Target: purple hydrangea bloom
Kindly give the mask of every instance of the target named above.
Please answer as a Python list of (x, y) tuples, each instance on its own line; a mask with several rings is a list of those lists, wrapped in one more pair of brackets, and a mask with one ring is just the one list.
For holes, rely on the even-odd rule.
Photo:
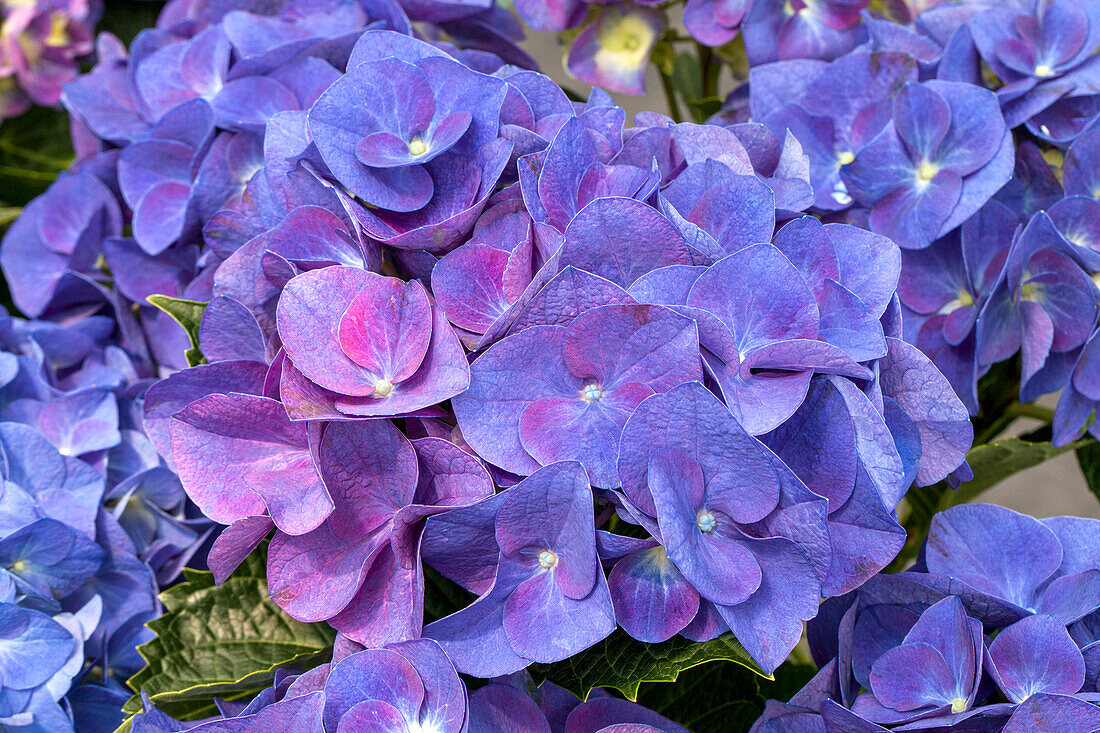
[(972, 216), (1011, 176), (1013, 161), (1011, 137), (992, 93), (967, 84), (934, 80), (907, 84), (894, 99), (892, 115), (883, 128), (856, 151), (854, 159), (840, 172), (851, 195), (870, 210), (870, 228), (895, 240), (902, 248), (922, 249)]
[(772, 670), (783, 660), (801, 635), (801, 621), (814, 615), (821, 592), (822, 576), (829, 563), (829, 537), (825, 521), (826, 501), (814, 494), (770, 451), (749, 435), (720, 403), (698, 383), (690, 383), (644, 401), (627, 424), (619, 453), (619, 474), (623, 487), (626, 516), (652, 533), (661, 547), (645, 547), (620, 560), (611, 574), (617, 611), (625, 630), (647, 641), (662, 641), (679, 632), (691, 638), (710, 638), (729, 628), (762, 666)]
[(283, 368), (281, 395), (289, 413), (298, 417), (389, 416), (413, 412), (461, 394), (470, 383), (470, 372), (460, 343), (439, 307), (432, 304), (424, 287), (415, 281), (407, 283), (355, 268), (340, 266), (305, 272), (288, 282), (278, 302), (279, 334), (288, 359)]
[(1098, 310), (1098, 301), (1095, 284), (1080, 264), (1072, 245), (1060, 233), (1045, 211), (1034, 216), (1013, 242), (997, 284), (983, 308), (977, 324), (977, 347), (979, 364), (991, 364), (1009, 357), (1020, 349), (1022, 360), (1020, 387), (1021, 398), (1027, 400), (1057, 389), (1064, 384), (1075, 358), (1075, 350), (1083, 344), (1094, 328)]
[(418, 637), (423, 613), (423, 578), (420, 560), (420, 531), (425, 517), (449, 508), (471, 504), (491, 494), (492, 484), (481, 465), (454, 445), (432, 437), (410, 442), (387, 420), (328, 424), (317, 450), (317, 465), (327, 484), (333, 508), (325, 522), (315, 530), (297, 536), (278, 531), (271, 542), (268, 561), (268, 583), (273, 599), (294, 617), (309, 621), (327, 620), (349, 638), (371, 646)]
[(610, 4), (601, 8), (597, 18), (580, 32), (571, 44), (566, 62), (568, 70), (579, 79), (610, 91), (631, 94), (644, 94), (646, 90), (645, 77), (651, 52), (663, 29), (661, 14), (652, 8), (620, 4)]
[(78, 169), (64, 174), (40, 197), (31, 202), (7, 231), (0, 246), (0, 262), (15, 303), (26, 315), (37, 316), (45, 311), (60, 287), (76, 273), (91, 274), (95, 271), (96, 258), (103, 239), (121, 234), (122, 224), (120, 208), (114, 193), (90, 170)]
[(1053, 424), (1054, 442), (1058, 445), (1064, 445), (1080, 438), (1086, 429), (1095, 436), (1100, 430), (1100, 424), (1094, 419), (1100, 406), (1100, 385), (1095, 384), (1100, 373), (1100, 331), (1094, 331), (1086, 341), (1058, 400)]
[(1033, 133), (1049, 137), (1050, 129), (1042, 113), (1060, 100), (1094, 94), (1100, 68), (1092, 57), (1100, 44), (1100, 10), (1090, 3), (1080, 5), (1062, 0), (1047, 2), (1028, 2), (1000, 4), (975, 15), (970, 22), (971, 33), (983, 59), (1005, 84), (997, 92), (1009, 127), (1015, 127), (1027, 121)]
[(19, 3), (5, 6), (2, 13), (3, 24), (0, 33), (3, 63), (0, 73), (4, 78), (3, 88), (0, 92), (0, 118), (14, 117), (26, 111), (31, 105), (54, 106), (60, 101), (63, 86), (78, 75), (81, 61), (93, 51), (93, 29), (102, 11), (102, 3), (71, 0)]
[(925, 610), (913, 624), (899, 644), (872, 661), (868, 675), (869, 691), (857, 697), (852, 706), (853, 712), (874, 722), (895, 724), (909, 721), (932, 714), (949, 712), (955, 714), (966, 712), (972, 707), (977, 696), (982, 669), (983, 641), (981, 623), (967, 615), (962, 603), (956, 597), (948, 597)]
[[(476, 157), (479, 150), (497, 138), (500, 108), (507, 88), (503, 81), (474, 72), (431, 46), (384, 32), (369, 32), (363, 35), (349, 58), (349, 70), (321, 96), (309, 111), (309, 127), (321, 156), (339, 182), (371, 206), (397, 212), (408, 212), (423, 208), (437, 195), (446, 195), (442, 185), (455, 158)], [(353, 103), (364, 98), (379, 100), (369, 111)]]
[(865, 0), (827, 0), (823, 2), (806, 2), (802, 0), (786, 3), (775, 0), (754, 0), (743, 22), (742, 30), (747, 58), (750, 64), (757, 65), (779, 60), (805, 58), (831, 60), (851, 50), (859, 40), (860, 28), (860, 13), (869, 3)]
[(467, 443), (486, 460), (510, 472), (529, 475), (542, 466), (569, 459), (582, 461), (595, 485), (607, 488), (616, 485), (615, 461), (620, 433), (633, 409), (648, 396), (701, 377), (696, 323), (663, 307), (636, 305), (609, 305), (586, 310), (566, 325), (533, 326), (499, 342), (472, 363), (470, 388), (453, 399), (456, 417)]
[(422, 545), (425, 561), (446, 576), (480, 596), (472, 605), (425, 627), (424, 635), (439, 642), (461, 672), (484, 677), (512, 673), (534, 662), (553, 662), (569, 657), (608, 636), (616, 625), (607, 583), (597, 558), (591, 489), (582, 465), (574, 461), (562, 461), (539, 469), (518, 484), (476, 504), (437, 515), (428, 520)]

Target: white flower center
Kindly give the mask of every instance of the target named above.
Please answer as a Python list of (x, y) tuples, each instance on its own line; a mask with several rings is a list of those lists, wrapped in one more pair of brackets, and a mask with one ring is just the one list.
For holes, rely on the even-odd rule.
[(408, 149), (410, 154), (415, 157), (419, 157), (423, 155), (427, 152), (427, 145), (419, 136), (415, 136), (408, 144)]
[(540, 552), (538, 556), (538, 560), (540, 567), (544, 570), (551, 570), (558, 564), (558, 557), (556, 553), (549, 549), (545, 549)]
[(716, 528), (717, 524), (716, 517), (709, 510), (703, 509), (697, 513), (697, 526), (702, 533), (709, 534)]
[(598, 401), (602, 398), (603, 394), (599, 384), (590, 384), (585, 386), (582, 392), (582, 399), (588, 402)]
[(375, 390), (372, 396), (378, 398), (384, 398), (391, 394), (393, 390), (393, 385), (388, 379), (380, 379), (374, 384)]

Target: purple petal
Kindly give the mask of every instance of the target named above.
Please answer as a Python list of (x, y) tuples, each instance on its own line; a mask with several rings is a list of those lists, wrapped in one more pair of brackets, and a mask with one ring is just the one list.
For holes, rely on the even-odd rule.
[(695, 616), (699, 607), (699, 595), (668, 558), (665, 548), (656, 547), (631, 554), (618, 561), (610, 573), (608, 581), (618, 624), (635, 639), (649, 643), (665, 641), (687, 626)]
[(1080, 690), (1085, 678), (1085, 665), (1080, 651), (1069, 635), (1063, 623), (1047, 615), (1037, 615), (1024, 618), (1000, 632), (989, 646), (989, 657), (992, 664), (991, 672), (999, 687), (1012, 702), (1021, 703), (1036, 694), (1073, 694)]

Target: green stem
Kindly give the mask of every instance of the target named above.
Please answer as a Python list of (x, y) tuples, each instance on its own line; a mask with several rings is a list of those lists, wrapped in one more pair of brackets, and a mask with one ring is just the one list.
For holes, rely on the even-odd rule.
[(680, 123), (683, 119), (672, 82), (671, 76), (661, 72), (660, 75), (662, 85), (668, 104), (670, 116), (675, 122)]
[(703, 95), (704, 99), (718, 96), (718, 83), (721, 70), (721, 64), (711, 48), (696, 42), (697, 52), (703, 79)]
[(1009, 404), (1002, 415), (1009, 416), (1013, 418), (1024, 417), (1035, 419), (1048, 423), (1052, 422), (1054, 418), (1054, 411), (1050, 409), (1031, 403), (1022, 403), (1017, 401)]

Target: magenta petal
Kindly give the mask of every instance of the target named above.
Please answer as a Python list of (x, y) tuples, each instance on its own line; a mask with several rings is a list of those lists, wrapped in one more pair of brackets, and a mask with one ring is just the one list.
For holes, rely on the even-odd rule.
[(177, 414), (170, 429), (174, 460), (182, 482), (193, 500), (213, 519), (227, 524), (248, 516), (262, 514), (267, 507), (276, 524), (291, 534), (302, 534), (318, 526), (332, 510), (331, 500), (314, 465), (304, 424), (291, 422), (281, 404), (268, 398), (239, 394), (220, 395), (213, 394), (196, 401)]
[(611, 572), (608, 580), (617, 622), (632, 637), (644, 642), (655, 643), (667, 640), (687, 626), (698, 612), (700, 600), (697, 592), (669, 559), (663, 547), (656, 547), (631, 554), (617, 562)]
[(362, 584), (373, 559), (380, 550), (388, 545), (389, 532), (381, 530), (357, 542), (350, 543), (334, 534), (326, 522), (314, 531), (304, 535), (294, 536), (276, 533), (269, 546), (268, 565), (268, 585), (271, 598), (288, 614), (301, 621), (314, 622), (326, 620), (336, 615), (349, 604)]
[(391, 548), (383, 547), (375, 557), (364, 582), (348, 605), (339, 613), (327, 621), (331, 626), (349, 638), (370, 648), (375, 648), (391, 643), (420, 637), (423, 614), (423, 572), (418, 562), (412, 567), (402, 567)]
[(358, 296), (383, 276), (355, 268), (338, 266), (305, 272), (288, 282), (281, 295), (278, 306), (279, 335), (289, 358), (302, 374), (321, 387), (348, 395), (372, 395), (375, 388), (374, 383), (361, 367), (345, 354), (340, 344), (339, 327), (344, 314)]
[(217, 584), (224, 582), (232, 573), (259, 544), (262, 540), (274, 527), (272, 520), (264, 515), (240, 519), (224, 529), (214, 542), (209, 552), (207, 562)]
[(418, 281), (403, 282), (394, 278), (379, 278), (373, 280), (349, 305), (339, 322), (339, 340), (342, 349), (347, 356), (378, 378), (396, 384), (407, 379), (415, 373), (425, 356), (431, 335), (431, 307), (423, 287)]

